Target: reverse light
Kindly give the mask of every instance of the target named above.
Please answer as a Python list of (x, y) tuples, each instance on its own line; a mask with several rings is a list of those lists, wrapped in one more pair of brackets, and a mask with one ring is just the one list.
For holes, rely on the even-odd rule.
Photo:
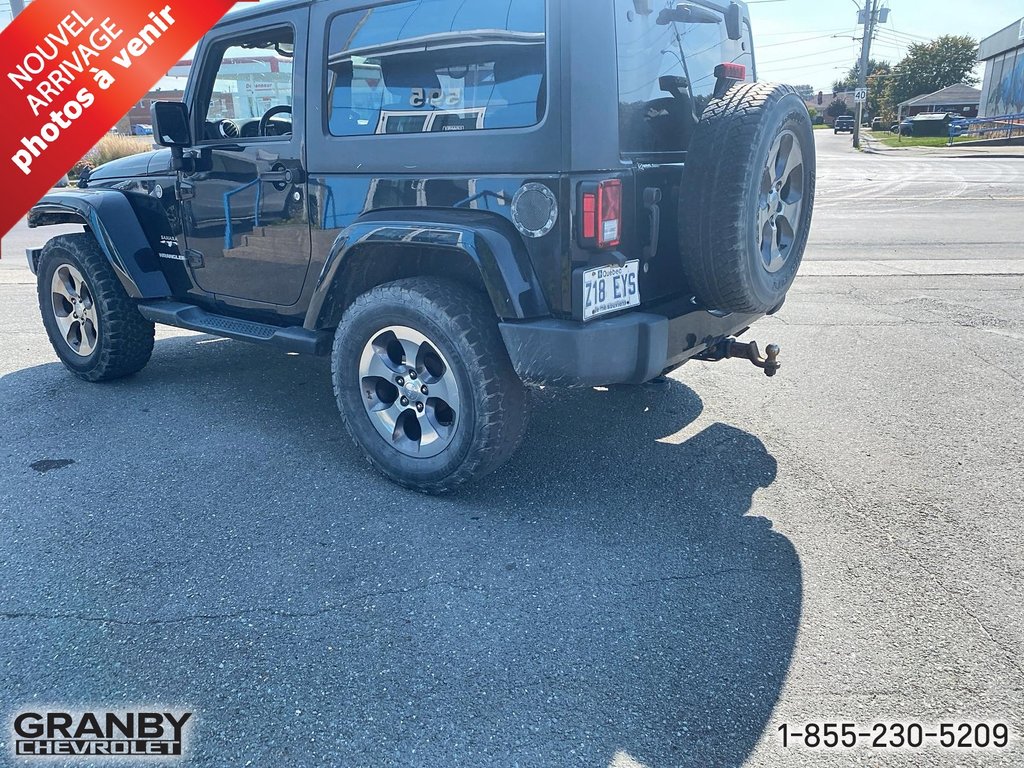
[(622, 186), (621, 181), (616, 179), (602, 182), (598, 185), (597, 201), (598, 219), (597, 246), (601, 248), (613, 248), (618, 246), (621, 241), (622, 209)]

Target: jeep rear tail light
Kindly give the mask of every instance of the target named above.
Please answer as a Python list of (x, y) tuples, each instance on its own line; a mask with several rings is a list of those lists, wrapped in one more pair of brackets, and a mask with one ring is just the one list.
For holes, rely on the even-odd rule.
[(580, 186), (580, 230), (579, 235), (580, 243), (583, 247), (609, 249), (617, 247), (621, 242), (622, 220), (622, 180), (614, 179), (597, 183), (588, 181)]

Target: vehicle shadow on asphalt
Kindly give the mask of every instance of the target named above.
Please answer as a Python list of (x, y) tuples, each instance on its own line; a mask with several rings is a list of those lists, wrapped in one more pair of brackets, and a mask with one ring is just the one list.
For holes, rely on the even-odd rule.
[[(516, 458), (484, 482), (448, 497), (430, 498), (397, 489), (367, 468), (337, 419), (326, 361), (292, 357), (204, 336), (159, 341), (152, 365), (135, 378), (105, 386), (82, 385), (55, 363), (18, 371), (0, 381), (9, 435), (5, 468), (12, 497), (57, 487), (88, 495), (112, 515), (90, 514), (88, 543), (75, 535), (75, 511), (57, 502), (42, 525), (48, 544), (25, 537), (18, 555), (26, 571), (57, 567), (78, 585), (68, 612), (131, 620), (122, 625), (46, 626), (24, 640), (43, 656), (62, 654), (64, 689), (44, 691), (51, 700), (104, 701), (111, 687), (197, 706), (202, 748), (195, 765), (220, 765), (225, 755), (244, 753), (258, 762), (360, 764), (440, 765), (741, 766), (766, 732), (792, 659), (802, 604), (802, 570), (793, 544), (750, 508), (768, 509), (778, 467), (758, 437), (723, 423), (694, 424), (704, 411), (700, 396), (677, 380), (662, 387), (534, 392), (532, 425)], [(100, 656), (119, 668), (117, 681), (78, 672)], [(18, 600), (46, 604), (45, 587), (28, 587)], [(292, 714), (301, 711), (328, 713), (330, 726)], [(44, 475), (28, 466), (42, 460), (61, 467)], [(132, 649), (140, 642), (148, 649), (144, 665)], [(67, 441), (70, 412), (78, 441)], [(102, 585), (120, 583), (116, 598)]]

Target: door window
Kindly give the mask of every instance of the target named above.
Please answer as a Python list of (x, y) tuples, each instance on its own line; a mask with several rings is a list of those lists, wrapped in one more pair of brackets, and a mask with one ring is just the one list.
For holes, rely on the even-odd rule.
[(239, 139), (270, 139), (292, 135), (294, 32), (289, 26), (225, 41), (214, 46), (211, 51), (211, 61), (214, 66), (209, 69), (198, 103), (202, 112), (202, 136), (205, 141), (233, 141)]

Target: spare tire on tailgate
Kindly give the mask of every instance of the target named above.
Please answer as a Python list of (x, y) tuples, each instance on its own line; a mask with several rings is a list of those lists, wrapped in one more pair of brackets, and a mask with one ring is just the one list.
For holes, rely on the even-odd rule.
[(680, 229), (683, 269), (698, 300), (709, 309), (749, 313), (770, 312), (780, 307), (794, 281), (805, 250), (813, 209), (816, 171), (813, 129), (806, 107), (796, 91), (787, 86), (765, 83), (745, 83), (732, 86), (722, 97), (710, 100), (697, 126), (689, 148), (681, 193)]

